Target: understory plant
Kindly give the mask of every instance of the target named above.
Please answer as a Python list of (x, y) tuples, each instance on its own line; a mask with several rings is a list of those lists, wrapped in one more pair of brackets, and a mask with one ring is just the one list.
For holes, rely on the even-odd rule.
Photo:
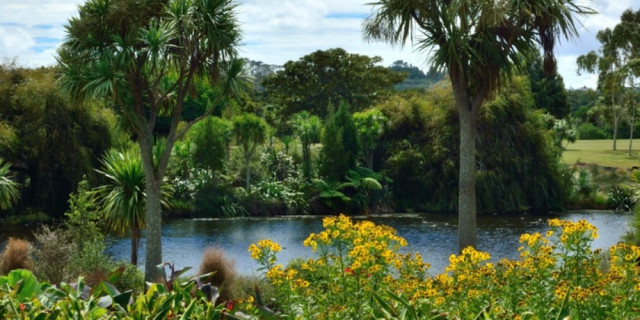
[(132, 290), (121, 292), (111, 283), (116, 283), (122, 275), (122, 268), (112, 272), (109, 277), (93, 286), (89, 287), (81, 276), (76, 283), (67, 283), (63, 282), (58, 285), (53, 285), (47, 282), (40, 282), (30, 271), (23, 269), (15, 269), (6, 276), (0, 277), (0, 318), (5, 319), (199, 319), (239, 319), (233, 315), (233, 305), (228, 303), (215, 305), (218, 290), (207, 284), (202, 284), (199, 277), (183, 281), (178, 279), (173, 272), (169, 282), (159, 283), (149, 283), (146, 291), (136, 295)]
[[(609, 248), (608, 262), (603, 263), (600, 250), (591, 250), (592, 240), (598, 237), (597, 228), (583, 220), (575, 222), (550, 219), (547, 233), (523, 234), (520, 238), (519, 259), (492, 262), (489, 254), (468, 247), (458, 255), (451, 255), (446, 272), (436, 275), (428, 274), (429, 264), (422, 261), (420, 254), (403, 254), (401, 248), (407, 243), (392, 228), (365, 221), (354, 222), (344, 216), (324, 218), (323, 222), (324, 230), (317, 234), (311, 234), (303, 243), (316, 253), (314, 258), (284, 266), (277, 263), (277, 254), (282, 248), (268, 238), (250, 246), (249, 250), (253, 259), (257, 261), (266, 280), (275, 287), (277, 300), (273, 307), (275, 314), (296, 319), (568, 319), (629, 319), (640, 315), (640, 248), (620, 243)], [(266, 307), (257, 302), (258, 295), (245, 300), (252, 302), (241, 306), (248, 314), (258, 318), (262, 315), (255, 310)]]

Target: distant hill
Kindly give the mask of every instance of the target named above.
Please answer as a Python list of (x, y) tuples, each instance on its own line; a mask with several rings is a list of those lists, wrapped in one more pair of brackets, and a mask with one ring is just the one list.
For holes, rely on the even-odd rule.
[(244, 58), (244, 62), (247, 69), (248, 74), (252, 77), (252, 81), (256, 89), (260, 90), (264, 89), (260, 84), (263, 78), (278, 71), (283, 70), (283, 66), (278, 65), (266, 64), (260, 61), (255, 61)]
[(428, 88), (444, 78), (445, 74), (438, 72), (432, 67), (427, 74), (426, 74), (417, 67), (401, 60), (396, 60), (389, 68), (394, 71), (408, 73), (407, 78), (402, 82), (395, 86), (395, 90), (424, 89)]

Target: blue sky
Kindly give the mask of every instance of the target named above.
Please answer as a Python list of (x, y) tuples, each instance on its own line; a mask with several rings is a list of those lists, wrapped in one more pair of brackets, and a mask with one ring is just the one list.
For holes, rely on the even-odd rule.
[[(398, 60), (404, 60), (423, 69), (428, 69), (426, 53), (416, 51), (410, 46), (403, 48), (393, 47), (380, 43), (368, 43), (362, 39), (361, 30), (362, 21), (371, 11), (371, 7), (366, 5), (371, 0), (239, 0), (238, 15), (244, 34), (243, 44), (239, 51), (241, 56), (271, 64), (282, 64), (290, 60), (295, 60), (314, 51), (338, 47), (344, 48), (348, 52), (382, 57), (384, 66)], [(64, 38), (64, 25), (70, 17), (77, 14), (77, 7), (84, 0), (0, 0), (0, 58), (3, 62), (15, 59), (19, 65), (31, 67), (55, 64), (55, 50)], [(636, 0), (600, 0), (590, 1), (586, 0), (600, 13), (584, 20), (580, 32), (580, 39), (562, 43), (556, 52), (560, 74), (564, 77), (567, 87), (576, 88), (584, 86), (595, 87), (597, 77), (593, 75), (577, 76), (575, 62), (577, 56), (599, 48), (595, 35), (601, 29), (615, 26), (621, 13), (627, 8), (640, 9), (640, 3)]]

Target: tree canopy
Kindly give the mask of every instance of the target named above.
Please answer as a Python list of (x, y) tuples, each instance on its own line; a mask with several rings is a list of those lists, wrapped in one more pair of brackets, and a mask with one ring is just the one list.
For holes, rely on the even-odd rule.
[(364, 55), (352, 54), (340, 48), (325, 50), (319, 50), (302, 57), (297, 61), (289, 61), (284, 65), (284, 69), (264, 79), (265, 94), (284, 106), (286, 116), (305, 110), (324, 119), (327, 114), (327, 108), (330, 103), (336, 105), (342, 101), (349, 104), (353, 111), (363, 110), (386, 96), (395, 85), (404, 79), (405, 75), (395, 72), (377, 64), (382, 61), (380, 57), (369, 57)]

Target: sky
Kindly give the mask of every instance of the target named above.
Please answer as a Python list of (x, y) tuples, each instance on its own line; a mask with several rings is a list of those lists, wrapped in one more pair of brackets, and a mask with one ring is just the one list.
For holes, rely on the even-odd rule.
[[(239, 5), (236, 11), (244, 34), (239, 56), (270, 64), (281, 65), (288, 61), (295, 60), (314, 51), (340, 47), (351, 53), (383, 57), (383, 65), (388, 66), (397, 60), (404, 60), (424, 70), (429, 69), (427, 52), (416, 50), (409, 44), (403, 48), (382, 43), (370, 43), (362, 39), (362, 22), (371, 12), (370, 0), (236, 0)], [(70, 17), (77, 15), (77, 7), (85, 0), (0, 0), (0, 63), (15, 60), (19, 66), (33, 67), (54, 65), (56, 49), (65, 38), (64, 26)], [(599, 13), (583, 19), (579, 29), (580, 38), (575, 40), (563, 40), (556, 51), (559, 73), (563, 76), (566, 88), (596, 87), (597, 76), (588, 74), (577, 75), (575, 62), (577, 57), (592, 50), (597, 51), (600, 46), (595, 36), (598, 31), (607, 28), (613, 28), (619, 21), (619, 17), (624, 10), (631, 8), (635, 11), (640, 9), (640, 0), (584, 0)]]

